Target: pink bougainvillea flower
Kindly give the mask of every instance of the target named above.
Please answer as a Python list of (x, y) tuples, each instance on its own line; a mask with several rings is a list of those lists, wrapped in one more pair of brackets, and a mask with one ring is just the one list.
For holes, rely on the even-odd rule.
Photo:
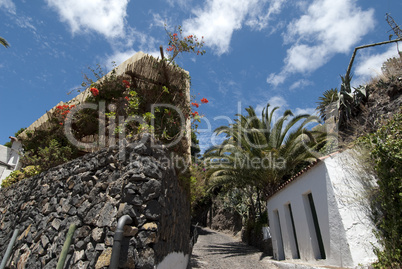
[(96, 88), (91, 88), (90, 90), (94, 97), (95, 95), (95, 98), (98, 94), (99, 96), (99, 90)]
[(201, 101), (201, 102), (205, 104), (209, 102), (206, 98), (202, 98)]

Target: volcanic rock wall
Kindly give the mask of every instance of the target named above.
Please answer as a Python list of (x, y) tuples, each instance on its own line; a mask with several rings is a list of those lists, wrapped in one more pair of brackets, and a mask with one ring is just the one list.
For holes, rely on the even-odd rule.
[(185, 268), (189, 258), (190, 224), (190, 206), (186, 195), (180, 186), (167, 151), (163, 149), (151, 147), (151, 139), (139, 141), (121, 147), (117, 146), (103, 149), (49, 170), (37, 176), (22, 181), (8, 188), (0, 189), (0, 257), (3, 257), (14, 230), (18, 227), (19, 233), (12, 254), (6, 263), (9, 268), (55, 268), (70, 224), (74, 223), (77, 227), (68, 254), (64, 268), (108, 268), (112, 251), (114, 231), (119, 217), (126, 214), (133, 218), (133, 223), (125, 226), (119, 266), (123, 268), (152, 268), (161, 264), (165, 264), (164, 259), (174, 257), (177, 268)]

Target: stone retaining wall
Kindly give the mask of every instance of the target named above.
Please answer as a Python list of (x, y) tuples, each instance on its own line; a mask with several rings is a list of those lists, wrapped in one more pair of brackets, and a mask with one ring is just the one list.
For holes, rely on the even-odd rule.
[(133, 218), (132, 226), (126, 226), (120, 259), (120, 268), (152, 268), (160, 264), (165, 264), (164, 259), (173, 255), (179, 267), (186, 268), (189, 256), (190, 226), (190, 207), (187, 196), (180, 186), (174, 170), (170, 164), (168, 152), (162, 149), (151, 148), (149, 138), (145, 143), (140, 141), (129, 144), (124, 147), (111, 147), (89, 154), (29, 179), (24, 180), (8, 188), (0, 189), (0, 258), (4, 255), (15, 228), (19, 228), (19, 234), (12, 253), (6, 265), (11, 268), (55, 268), (69, 227), (73, 222), (77, 226), (67, 258), (65, 268), (108, 268), (112, 251), (114, 231), (119, 217), (126, 214)]

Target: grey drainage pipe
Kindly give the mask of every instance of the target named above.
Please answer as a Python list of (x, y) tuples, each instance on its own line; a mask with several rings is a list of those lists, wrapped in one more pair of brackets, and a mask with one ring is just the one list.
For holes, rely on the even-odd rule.
[(19, 231), (19, 229), (15, 229), (12, 237), (10, 241), (4, 256), (0, 265), (0, 269), (4, 269), (7, 261), (11, 254), (12, 249), (18, 235)]
[(111, 259), (109, 269), (116, 269), (118, 268), (120, 252), (121, 248), (121, 242), (123, 238), (123, 228), (125, 224), (130, 224), (132, 223), (132, 219), (131, 217), (127, 215), (123, 215), (118, 221), (117, 226), (115, 232), (113, 244), (112, 251)]

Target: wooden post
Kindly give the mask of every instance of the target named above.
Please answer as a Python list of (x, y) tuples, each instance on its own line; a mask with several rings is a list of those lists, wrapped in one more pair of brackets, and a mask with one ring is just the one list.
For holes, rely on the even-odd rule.
[(350, 74), (351, 70), (357, 50), (370, 47), (387, 44), (391, 43), (396, 42), (402, 41), (402, 38), (399, 38), (399, 39), (387, 41), (376, 43), (360, 46), (359, 46), (355, 48), (353, 53), (345, 76), (345, 80), (350, 82)]

